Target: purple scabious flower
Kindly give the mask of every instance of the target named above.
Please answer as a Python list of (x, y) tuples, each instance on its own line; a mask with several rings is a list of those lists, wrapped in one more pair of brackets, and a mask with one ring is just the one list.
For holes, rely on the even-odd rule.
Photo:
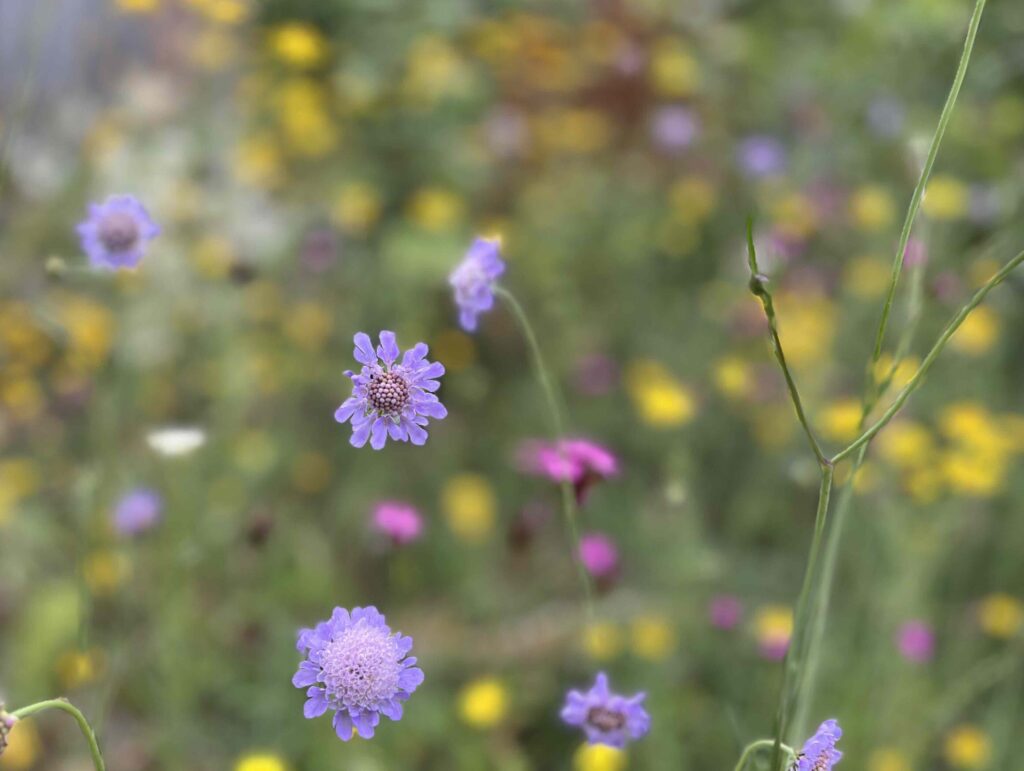
[(113, 514), (113, 526), (118, 533), (125, 536), (132, 536), (140, 534), (154, 527), (161, 519), (163, 507), (163, 501), (160, 495), (154, 490), (145, 488), (137, 488), (128, 492), (119, 500)]
[(136, 267), (143, 256), (146, 244), (160, 233), (160, 227), (154, 222), (145, 208), (133, 195), (111, 195), (102, 203), (89, 205), (88, 217), (76, 227), (81, 246), (88, 256), (91, 266), (113, 270)]
[(842, 735), (842, 731), (835, 719), (830, 719), (821, 724), (813, 736), (807, 740), (790, 771), (829, 771), (842, 759), (842, 752), (834, 747)]
[(395, 441), (410, 441), (416, 445), (424, 445), (427, 439), (428, 418), (443, 419), (448, 412), (433, 392), (441, 386), (437, 379), (446, 371), (441, 363), (427, 361), (428, 346), (422, 342), (405, 352), (398, 364), (400, 352), (394, 332), (382, 331), (379, 336), (380, 344), (375, 350), (368, 335), (361, 332), (354, 336), (355, 347), (354, 356), (363, 366), (359, 374), (345, 372), (353, 381), (353, 394), (335, 411), (335, 420), (340, 423), (351, 422), (353, 431), (350, 442), (354, 447), (363, 447), (369, 439), (372, 449), (381, 450), (389, 437)]
[(403, 704), (424, 680), (423, 670), (415, 666), (417, 658), (407, 656), (414, 644), (411, 637), (392, 632), (383, 615), (373, 606), (351, 609), (335, 608), (330, 619), (299, 632), (297, 649), (307, 655), (292, 680), (294, 687), (308, 689), (303, 713), (308, 720), (318, 717), (329, 710), (334, 710), (333, 724), (338, 737), (347, 742), (355, 731), (364, 739), (372, 738), (381, 714), (395, 721), (400, 720), (403, 713)]
[(490, 310), (494, 304), (494, 286), (496, 281), (504, 272), (505, 264), (500, 255), (500, 239), (476, 238), (459, 264), (450, 275), (449, 282), (454, 289), (455, 301), (459, 309), (460, 324), (465, 331), (472, 332), (477, 329), (477, 318), (479, 314)]
[(601, 671), (596, 677), (595, 683), (586, 693), (574, 690), (568, 692), (561, 714), (562, 720), (570, 725), (582, 727), (590, 744), (604, 744), (621, 749), (629, 740), (638, 740), (648, 733), (650, 726), (650, 717), (642, 705), (647, 694), (639, 693), (629, 698), (610, 692), (607, 675)]

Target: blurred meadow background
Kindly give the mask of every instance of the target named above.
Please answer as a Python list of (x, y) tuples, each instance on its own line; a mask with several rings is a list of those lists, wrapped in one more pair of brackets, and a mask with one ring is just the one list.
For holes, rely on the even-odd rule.
[[(111, 771), (174, 770), (731, 769), (746, 742), (771, 733), (785, 651), (812, 530), (818, 476), (767, 343), (762, 311), (747, 289), (744, 223), (753, 214), (760, 257), (776, 297), (782, 339), (823, 442), (835, 452), (856, 437), (866, 369), (904, 212), (956, 66), (972, 4), (963, 0), (611, 0), (532, 2), (465, 0), (0, 0), (0, 692), (9, 707), (66, 694), (95, 721)], [(810, 720), (841, 719), (846, 771), (1024, 769), (1024, 474), (1024, 280), (1012, 278), (970, 316), (907, 409), (875, 442), (855, 486)], [(895, 385), (908, 378), (943, 324), (982, 282), (1024, 245), (1024, 3), (992, 0), (911, 241), (886, 355), (917, 310), (921, 321)], [(567, 402), (570, 433), (608, 447), (621, 468), (588, 490), (579, 526), (612, 546), (593, 619), (586, 618), (553, 483), (522, 472), (520, 445), (547, 434), (545, 406), (512, 315), (498, 307), (472, 336), (460, 331), (446, 278), (476, 234), (500, 234), (509, 267), (504, 281), (528, 310)], [(338, 742), (328, 720), (303, 720), (301, 692), (292, 687), (295, 633), (344, 606), (372, 604), (413, 638), (426, 678), (399, 723), (384, 722), (373, 741)], [(352, 334), (393, 328), (404, 347), (424, 339), (447, 369), (441, 393), (450, 417), (433, 425), (428, 445), (354, 449), (332, 412), (351, 392)], [(565, 689), (588, 685), (602, 668), (624, 692), (647, 691), (653, 731), (624, 752), (588, 749), (557, 717)], [(163, 228), (136, 272), (87, 272), (74, 230), (90, 201), (133, 192)], [(89, 758), (66, 715), (19, 723), (0, 770), (85, 769)], [(421, 536), (401, 545), (373, 528), (379, 501), (406, 501), (423, 516)], [(149, 491), (158, 516), (134, 534), (114, 525), (119, 503), (137, 490)]]

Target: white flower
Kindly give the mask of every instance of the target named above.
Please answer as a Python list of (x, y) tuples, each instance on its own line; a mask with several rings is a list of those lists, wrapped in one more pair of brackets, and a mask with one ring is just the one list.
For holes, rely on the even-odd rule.
[(203, 446), (206, 441), (206, 433), (202, 428), (180, 426), (178, 427), (167, 427), (154, 430), (147, 435), (146, 440), (151, 449), (162, 455), (170, 457), (177, 457), (189, 454)]

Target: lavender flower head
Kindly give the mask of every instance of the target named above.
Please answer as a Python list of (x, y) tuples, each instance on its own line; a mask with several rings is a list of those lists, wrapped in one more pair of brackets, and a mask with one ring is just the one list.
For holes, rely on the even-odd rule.
[(830, 771), (842, 759), (842, 752), (834, 747), (843, 734), (836, 720), (830, 719), (821, 724), (813, 736), (807, 740), (790, 771)]
[(414, 643), (411, 637), (392, 632), (381, 613), (373, 606), (351, 609), (335, 608), (330, 619), (320, 623), (314, 628), (300, 630), (296, 649), (307, 655), (292, 680), (294, 687), (308, 689), (303, 713), (308, 720), (318, 717), (329, 710), (334, 710), (333, 724), (338, 737), (347, 742), (356, 731), (363, 739), (372, 738), (381, 714), (395, 721), (400, 720), (403, 713), (403, 704), (424, 680), (423, 670), (415, 666), (416, 657), (407, 657)]
[(90, 204), (87, 219), (77, 226), (81, 246), (88, 256), (91, 266), (113, 270), (136, 267), (142, 259), (146, 244), (160, 233), (160, 228), (152, 219), (146, 209), (133, 195), (111, 195), (101, 204)]
[(155, 491), (147, 488), (137, 488), (125, 494), (118, 503), (113, 514), (113, 526), (118, 533), (125, 536), (134, 536), (151, 529), (160, 521), (162, 515), (163, 503), (161, 496)]
[(642, 705), (647, 694), (639, 693), (629, 698), (610, 692), (607, 675), (601, 671), (596, 677), (595, 683), (586, 693), (574, 690), (568, 692), (561, 714), (562, 721), (570, 725), (582, 727), (590, 744), (603, 744), (622, 749), (629, 740), (638, 740), (648, 733), (650, 726), (650, 717)]
[(653, 114), (651, 124), (651, 133), (657, 145), (663, 150), (669, 153), (678, 153), (691, 145), (699, 133), (699, 126), (693, 111), (681, 105), (668, 105), (658, 108)]
[(754, 135), (745, 139), (738, 148), (738, 158), (741, 168), (749, 175), (755, 177), (765, 177), (780, 173), (786, 165), (786, 152), (781, 142), (772, 136), (764, 135)]
[(476, 331), (478, 315), (491, 309), (494, 304), (494, 286), (496, 281), (504, 272), (505, 264), (500, 255), (500, 239), (476, 238), (462, 260), (449, 277), (449, 283), (454, 288), (455, 302), (459, 309), (460, 324), (466, 332)]
[(441, 386), (437, 379), (446, 371), (441, 363), (427, 361), (428, 346), (422, 342), (405, 352), (399, 363), (400, 350), (393, 332), (383, 331), (379, 334), (380, 344), (375, 350), (368, 335), (361, 332), (355, 335), (355, 359), (363, 365), (360, 373), (345, 372), (353, 381), (353, 394), (335, 411), (335, 420), (340, 423), (351, 422), (353, 431), (350, 442), (354, 447), (363, 447), (369, 439), (372, 449), (381, 450), (389, 437), (395, 441), (410, 441), (416, 445), (423, 445), (427, 440), (426, 426), (430, 418), (443, 419), (448, 413), (434, 393)]

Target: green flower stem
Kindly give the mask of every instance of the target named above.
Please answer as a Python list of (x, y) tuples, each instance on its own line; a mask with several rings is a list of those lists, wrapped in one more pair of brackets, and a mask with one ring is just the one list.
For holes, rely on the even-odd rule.
[(810, 617), (815, 607), (809, 602), (814, 586), (826, 528), (834, 470), (831, 465), (823, 465), (821, 469), (821, 481), (813, 534), (806, 569), (795, 609), (793, 632), (783, 665), (783, 677), (778, 708), (776, 714), (772, 758), (770, 769), (777, 771), (781, 768), (783, 741), (801, 690), (801, 682), (804, 672), (804, 660)]
[[(759, 750), (773, 747), (775, 743), (773, 739), (764, 739), (753, 742), (746, 747), (733, 771), (743, 771), (750, 758), (752, 758)], [(787, 753), (790, 763), (796, 756), (795, 751), (784, 743), (781, 747), (783, 751)]]
[(969, 23), (968, 30), (956, 73), (930, 144), (926, 160), (914, 190), (902, 228), (896, 254), (893, 261), (889, 287), (883, 309), (871, 359), (872, 364), (877, 363), (881, 355), (886, 331), (904, 261), (906, 247), (936, 158), (946, 129), (950, 120), (965, 76), (984, 8), (987, 0), (977, 0), (976, 4)]
[(970, 313), (983, 301), (990, 291), (1004, 281), (1009, 274), (1024, 260), (1023, 250), (986, 282), (961, 309), (947, 325), (915, 373), (879, 419), (847, 447), (831, 459), (832, 463), (836, 463), (848, 457), (872, 440), (877, 433), (889, 423), (920, 384), (932, 365), (952, 336)]
[[(560, 401), (553, 381), (544, 360), (538, 340), (523, 308), (513, 295), (499, 285), (493, 291), (505, 302), (518, 322), (531, 353), (537, 376), (545, 396), (549, 411), (552, 431), (556, 446), (560, 448), (560, 444), (565, 435)], [(563, 511), (567, 533), (571, 544), (573, 561), (576, 567), (584, 591), (585, 603), (588, 618), (593, 618), (593, 593), (590, 578), (580, 558), (579, 551), (579, 534), (576, 509), (575, 494), (567, 477), (562, 479), (560, 485)]]
[(751, 274), (749, 284), (750, 291), (761, 301), (769, 326), (769, 332), (775, 357), (783, 373), (797, 417), (806, 435), (810, 445), (820, 465), (827, 466), (829, 462), (815, 437), (804, 410), (797, 386), (786, 361), (779, 334), (772, 296), (767, 288), (767, 279), (759, 271), (753, 239), (753, 221), (748, 219), (747, 227), (748, 264)]
[(105, 771), (105, 764), (100, 751), (95, 733), (82, 712), (64, 698), (58, 698), (39, 702), (14, 711), (9, 713), (20, 720), (49, 709), (59, 709), (73, 716), (89, 746), (94, 766), (96, 771)]

